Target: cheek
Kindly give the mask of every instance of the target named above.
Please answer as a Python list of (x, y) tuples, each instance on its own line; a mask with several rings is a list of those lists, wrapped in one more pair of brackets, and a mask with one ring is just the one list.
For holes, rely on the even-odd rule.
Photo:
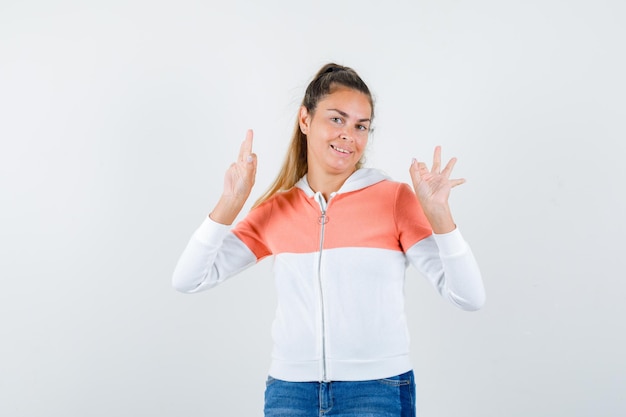
[(316, 126), (315, 133), (315, 137), (318, 141), (322, 141), (327, 140), (336, 136), (339, 134), (339, 130), (334, 126), (327, 124), (321, 124)]
[(358, 150), (362, 152), (364, 151), (366, 147), (368, 142), (368, 138), (366, 136), (365, 138), (359, 139), (356, 140)]

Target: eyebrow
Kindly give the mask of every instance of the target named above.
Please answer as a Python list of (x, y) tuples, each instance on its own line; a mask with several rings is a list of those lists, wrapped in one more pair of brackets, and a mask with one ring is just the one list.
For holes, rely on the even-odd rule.
[[(326, 110), (329, 111), (333, 111), (338, 113), (342, 116), (348, 118), (349, 116), (349, 114), (341, 110), (332, 108), (330, 108)], [(368, 118), (364, 118), (366, 119), (359, 119), (358, 122), (370, 122), (372, 121)]]

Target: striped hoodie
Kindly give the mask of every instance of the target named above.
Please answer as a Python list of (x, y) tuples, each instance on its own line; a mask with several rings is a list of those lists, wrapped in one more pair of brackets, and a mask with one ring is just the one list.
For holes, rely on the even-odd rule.
[(233, 228), (206, 219), (193, 235), (178, 263), (173, 276), (173, 286), (179, 291), (193, 293), (211, 288), (268, 256), (273, 256), (278, 305), (272, 331), (274, 346), (269, 374), (275, 378), (290, 381), (353, 381), (385, 378), (411, 370), (409, 338), (404, 306), (404, 282), (407, 265), (412, 264), (431, 282), (440, 295), (463, 310), (477, 310), (484, 304), (484, 292), (480, 272), (469, 247), (457, 229), (447, 234), (434, 235), (414, 193), (407, 184), (392, 181), (378, 170), (360, 169), (347, 179), (339, 191), (331, 194), (328, 201), (309, 187), (305, 176), (289, 191), (278, 193), (254, 209)]

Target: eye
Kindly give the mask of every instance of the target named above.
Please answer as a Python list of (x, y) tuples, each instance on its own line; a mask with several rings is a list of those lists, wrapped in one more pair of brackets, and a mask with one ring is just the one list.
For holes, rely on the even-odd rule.
[(335, 123), (340, 124), (343, 122), (341, 118), (337, 117), (332, 117), (330, 120)]
[(360, 124), (356, 126), (357, 130), (362, 131), (367, 131), (368, 129), (368, 127), (364, 125)]

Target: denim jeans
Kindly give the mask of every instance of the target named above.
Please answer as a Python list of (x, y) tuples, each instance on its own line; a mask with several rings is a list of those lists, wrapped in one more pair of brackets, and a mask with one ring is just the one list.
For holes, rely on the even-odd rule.
[(265, 417), (319, 417), (323, 416), (346, 417), (352, 416), (367, 417), (415, 417), (415, 387), (413, 371), (393, 377), (378, 380), (358, 381), (304, 382), (288, 382), (268, 377), (265, 394)]

